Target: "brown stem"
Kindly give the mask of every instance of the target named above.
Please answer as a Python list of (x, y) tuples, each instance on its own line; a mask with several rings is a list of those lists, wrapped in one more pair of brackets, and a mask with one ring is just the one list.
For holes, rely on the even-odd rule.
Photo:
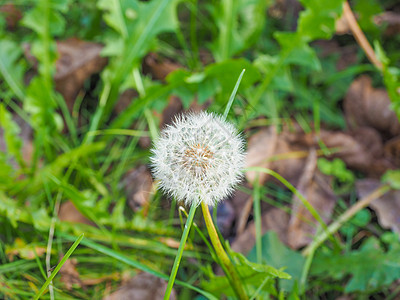
[(314, 239), (312, 243), (305, 248), (302, 253), (304, 255), (308, 255), (316, 250), (326, 239), (337, 231), (340, 227), (354, 216), (358, 212), (362, 209), (366, 207), (374, 200), (382, 196), (390, 190), (390, 187), (387, 185), (383, 185), (375, 190), (367, 196), (358, 201), (357, 203), (352, 206), (340, 216), (338, 217), (336, 221), (329, 226), (326, 231), (324, 231), (318, 236)]
[(366, 55), (372, 64), (374, 64), (377, 69), (382, 70), (382, 64), (377, 58), (374, 51), (363, 32), (359, 26), (355, 17), (352, 11), (348, 2), (349, 1), (345, 1), (343, 5), (343, 13), (355, 38), (357, 42), (364, 51)]

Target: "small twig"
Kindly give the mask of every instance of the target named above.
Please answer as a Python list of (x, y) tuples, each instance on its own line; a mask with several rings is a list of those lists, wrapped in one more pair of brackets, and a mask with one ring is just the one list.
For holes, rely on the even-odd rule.
[(358, 24), (356, 19), (352, 11), (348, 2), (349, 1), (345, 1), (343, 5), (343, 13), (353, 34), (353, 35), (357, 42), (364, 51), (366, 55), (372, 64), (374, 64), (376, 68), (380, 69), (381, 71), (383, 67), (382, 64), (377, 58), (374, 51), (363, 32)]
[(315, 251), (327, 238), (333, 234), (345, 223), (349, 220), (357, 213), (362, 209), (366, 207), (374, 200), (382, 196), (390, 190), (390, 188), (387, 184), (376, 189), (367, 196), (360, 200), (346, 211), (333, 223), (324, 231), (314, 239), (312, 243), (303, 250), (302, 254), (307, 256)]

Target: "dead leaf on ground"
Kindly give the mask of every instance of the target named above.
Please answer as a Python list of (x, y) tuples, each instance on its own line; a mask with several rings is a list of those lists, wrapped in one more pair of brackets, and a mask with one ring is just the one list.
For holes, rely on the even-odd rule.
[[(317, 156), (315, 150), (311, 150), (308, 157), (303, 173), (301, 176), (297, 189), (307, 200), (312, 205), (322, 218), (326, 222), (330, 221), (331, 215), (337, 200), (335, 195), (331, 188), (330, 179), (329, 177), (319, 172), (317, 168)], [(292, 214), (290, 220), (288, 231), (288, 243), (292, 248), (297, 249), (308, 244), (312, 241), (312, 237), (315, 233), (318, 226), (318, 222), (311, 214), (298, 197), (294, 195), (292, 205)]]
[[(74, 102), (86, 79), (87, 79), (92, 75), (101, 71), (107, 65), (107, 58), (99, 56), (104, 46), (98, 43), (83, 41), (76, 38), (71, 38), (64, 41), (58, 41), (57, 46), (58, 58), (56, 62), (56, 72), (54, 76), (56, 90), (62, 94), (69, 109), (72, 111)], [(25, 44), (25, 55), (30, 62), (37, 68), (37, 60), (31, 53), (29, 44)]]
[(337, 149), (337, 151), (328, 157), (332, 158), (339, 158), (343, 160), (349, 168), (358, 170), (374, 177), (379, 177), (387, 170), (394, 167), (389, 161), (383, 157), (382, 143), (379, 135), (375, 135), (374, 131), (366, 128), (359, 129), (353, 133), (354, 137), (352, 135), (342, 132), (337, 132), (321, 130), (320, 137), (325, 146), (332, 149)]
[[(104, 297), (103, 300), (138, 300), (149, 299), (154, 300), (163, 299), (167, 287), (167, 283), (166, 281), (148, 273), (142, 272), (137, 275), (121, 285), (118, 290), (109, 295)], [(177, 295), (173, 289), (171, 294), (170, 299), (175, 300)]]
[(0, 15), (4, 15), (5, 17), (6, 22), (7, 26), (7, 29), (12, 30), (14, 30), (17, 24), (22, 17), (22, 13), (21, 12), (14, 4), (5, 4), (0, 6)]
[[(379, 224), (384, 228), (390, 229), (400, 235), (400, 190), (391, 190), (381, 197), (371, 202), (370, 207), (376, 212), (378, 219)], [(381, 182), (376, 179), (364, 179), (356, 182), (356, 187), (359, 198), (362, 198), (368, 195), (374, 190), (380, 186), (381, 186)]]
[(35, 259), (36, 256), (39, 257), (46, 253), (46, 247), (38, 246), (30, 244), (26, 244), (26, 242), (20, 238), (16, 238), (13, 245), (6, 245), (5, 252), (5, 253), (7, 257), (10, 261), (13, 261), (15, 256), (19, 256), (21, 258), (30, 260)]
[(75, 206), (72, 201), (69, 200), (63, 203), (62, 203), (60, 207), (58, 216), (61, 221), (64, 221), (74, 223), (81, 223), (89, 225), (96, 226), (93, 222), (85, 217)]
[(145, 58), (143, 64), (143, 69), (144, 73), (151, 73), (155, 79), (162, 80), (164, 80), (167, 75), (177, 69), (179, 69), (183, 67), (181, 65), (171, 61), (171, 60), (165, 58), (161, 58), (158, 54), (154, 53), (149, 53)]
[(400, 14), (392, 11), (387, 11), (374, 17), (374, 22), (378, 25), (387, 24), (387, 26), (385, 30), (385, 35), (391, 36), (394, 35), (398, 34), (400, 31)]
[[(67, 290), (71, 290), (74, 286), (85, 289), (85, 287), (82, 281), (81, 281), (79, 273), (76, 267), (78, 263), (76, 259), (72, 258), (70, 258), (65, 262), (59, 272), (60, 272), (60, 281), (64, 283), (65, 287)], [(62, 259), (62, 257), (59, 258)]]
[[(275, 125), (268, 128), (261, 130), (249, 138), (248, 147), (246, 156), (246, 160), (245, 164), (246, 168), (251, 167), (256, 167), (269, 168), (270, 164), (269, 158), (275, 153), (278, 137)], [(267, 174), (253, 171), (247, 171), (246, 174), (247, 181), (252, 185), (258, 176), (258, 181), (261, 183), (265, 182), (268, 176)]]
[(373, 128), (392, 137), (400, 134), (400, 123), (394, 111), (390, 108), (391, 103), (386, 90), (373, 87), (371, 78), (365, 75), (363, 75), (355, 80), (351, 85), (344, 99), (344, 110), (347, 123), (350, 128), (355, 128), (364, 126)]
[[(262, 234), (265, 234), (266, 232), (271, 230), (277, 233), (280, 239), (283, 243), (287, 244), (287, 232), (289, 221), (289, 215), (284, 211), (280, 209), (276, 208), (272, 208), (262, 214)], [(244, 232), (238, 235), (232, 244), (232, 249), (237, 252), (243, 253), (246, 256), (255, 245), (255, 228), (254, 221), (251, 221)]]
[(123, 187), (126, 193), (129, 205), (133, 211), (137, 211), (142, 208), (148, 207), (150, 195), (152, 194), (152, 186), (153, 180), (150, 172), (146, 166), (143, 165), (131, 170), (126, 173), (122, 182)]

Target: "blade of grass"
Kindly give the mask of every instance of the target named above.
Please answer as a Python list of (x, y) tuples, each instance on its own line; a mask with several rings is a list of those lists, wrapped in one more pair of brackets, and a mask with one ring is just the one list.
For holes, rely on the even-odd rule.
[(245, 71), (245, 69), (244, 68), (239, 76), (234, 88), (231, 94), (227, 105), (224, 112), (223, 117), (225, 119), (226, 119), (229, 112), (233, 103), (235, 97), (241, 81)]
[[(155, 276), (163, 279), (168, 280), (169, 276), (151, 268), (122, 254), (104, 246), (96, 243), (87, 239), (82, 241), (82, 245), (86, 246), (103, 254), (114, 258), (130, 266), (151, 274)], [(201, 294), (209, 299), (218, 300), (218, 298), (207, 292), (194, 286), (182, 281), (176, 280), (176, 284), (193, 290)], [(59, 233), (60, 236), (69, 240), (73, 240), (73, 237), (67, 234), (63, 233)]]
[(261, 238), (262, 234), (261, 221), (261, 217), (260, 196), (260, 186), (258, 176), (257, 177), (254, 184), (253, 198), (254, 220), (256, 235), (256, 251), (257, 263), (261, 264), (262, 262), (262, 247)]
[(179, 267), (183, 252), (190, 229), (192, 225), (194, 216), (196, 211), (197, 205), (193, 204), (195, 205), (192, 205), (186, 222), (179, 246), (177, 255), (176, 255), (172, 270), (170, 276), (167, 287), (164, 297), (164, 300), (169, 300), (170, 296), (173, 286), (177, 273)]
[(334, 244), (338, 247), (340, 247), (339, 243), (332, 235), (327, 232), (328, 228), (326, 224), (322, 219), (322, 218), (318, 212), (298, 190), (284, 178), (280, 175), (272, 170), (266, 168), (258, 167), (250, 167), (245, 169), (245, 172), (249, 171), (262, 172), (270, 175), (274, 177), (287, 187), (288, 189), (300, 199), (302, 203), (311, 214), (318, 222), (322, 227), (327, 234), (327, 238), (328, 236)]
[(83, 238), (84, 237), (84, 233), (82, 233), (76, 240), (67, 252), (51, 274), (47, 279), (46, 281), (35, 297), (34, 300), (38, 300), (44, 292), (58, 272), (77, 247)]

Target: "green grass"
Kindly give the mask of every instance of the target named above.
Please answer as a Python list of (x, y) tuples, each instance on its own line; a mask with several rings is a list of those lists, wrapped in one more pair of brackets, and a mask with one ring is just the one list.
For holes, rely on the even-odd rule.
[[(355, 63), (337, 71), (338, 53), (324, 56), (313, 42), (322, 39), (337, 42), (345, 47), (358, 47), (353, 38), (335, 36), (335, 21), (341, 14), (343, 0), (329, 0), (322, 6), (319, 1), (302, 1), (303, 7), (293, 32), (290, 11), (283, 19), (272, 12), (279, 8), (273, 0), (235, 1), (160, 0), (142, 1), (12, 0), (22, 18), (11, 28), (5, 12), (0, 13), (0, 180), (0, 299), (99, 299), (118, 288), (124, 276), (135, 276), (141, 270), (168, 281), (177, 253), (187, 213), (185, 209), (158, 192), (144, 191), (148, 202), (134, 212), (124, 183), (127, 172), (142, 166), (149, 166), (150, 149), (144, 145), (158, 137), (164, 113), (172, 97), (177, 97), (185, 110), (201, 106), (219, 114), (237, 126), (246, 139), (260, 128), (273, 124), (278, 130), (295, 119), (306, 133), (326, 128), (340, 130), (346, 127), (340, 104), (350, 83), (360, 74), (370, 74), (375, 84), (387, 89), (395, 112), (399, 115), (400, 100), (396, 91), (399, 86), (398, 37), (387, 38), (384, 27), (370, 22), (370, 14), (399, 6), (392, 1), (354, 1), (353, 9), (360, 17), (360, 24), (384, 66), (382, 71), (372, 67), (359, 47)], [(354, 200), (354, 179), (364, 175), (352, 173), (343, 166), (331, 174), (338, 180), (345, 175), (353, 178), (336, 190), (341, 199), (335, 210), (332, 225), (326, 224), (318, 212), (294, 186), (274, 171), (258, 167), (251, 169), (270, 174), (283, 183), (283, 187), (270, 182), (252, 187), (239, 186), (240, 190), (253, 197), (254, 205), (251, 214), (254, 218), (256, 262), (251, 262), (232, 251), (226, 241), (222, 243), (239, 274), (248, 297), (253, 299), (298, 297), (305, 299), (338, 297), (350, 287), (348, 277), (314, 272), (324, 263), (326, 253), (334, 257), (343, 252), (356, 264), (359, 246), (369, 255), (374, 254), (367, 244), (353, 240), (358, 231), (366, 232), (380, 240), (380, 259), (393, 261), (399, 245), (373, 218), (361, 226), (347, 213)], [(278, 207), (290, 213), (292, 195), (297, 196), (319, 224), (318, 234), (300, 258), (301, 251), (292, 251), (283, 263), (297, 261), (300, 267), (299, 280), (290, 291), (281, 282), (286, 275), (277, 270), (282, 267), (266, 261), (278, 244), (266, 244), (261, 231), (262, 212), (264, 205)], [(187, 239), (174, 286), (179, 296), (189, 300), (201, 295), (207, 298), (219, 298), (222, 292), (218, 287), (227, 285), (226, 293), (234, 292), (228, 278), (214, 274), (219, 260), (208, 239), (203, 220), (194, 216), (192, 231), (187, 231)], [(67, 79), (56, 83), (57, 42), (71, 37), (102, 44), (109, 64), (99, 73), (87, 76), (72, 107), (57, 90)], [(83, 279), (99, 279), (99, 284), (82, 287), (77, 284), (67, 291), (58, 271), (68, 257), (76, 259), (78, 272)], [(391, 288), (389, 281), (378, 281), (370, 286), (361, 284), (349, 293), (356, 298), (395, 299), (397, 291)], [(154, 70), (149, 70), (145, 57), (151, 52), (157, 53), (159, 61), (174, 61), (179, 67), (163, 79), (157, 79)], [(70, 200), (79, 212), (96, 226), (61, 221), (57, 218), (58, 206)], [(115, 108), (123, 92), (128, 89), (137, 92), (119, 113)], [(342, 232), (343, 223), (353, 231)], [(321, 144), (321, 153), (326, 154), (327, 149)], [(394, 177), (391, 187), (397, 188)], [(50, 280), (54, 289), (49, 292)]]

